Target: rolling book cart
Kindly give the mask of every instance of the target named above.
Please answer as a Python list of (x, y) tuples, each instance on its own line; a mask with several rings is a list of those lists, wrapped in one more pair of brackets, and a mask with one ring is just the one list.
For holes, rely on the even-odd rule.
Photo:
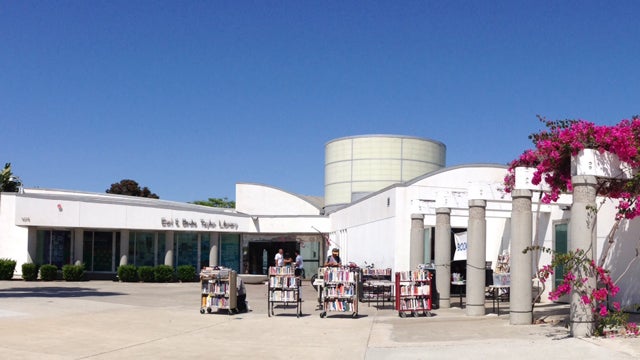
[(395, 276), (396, 296), (396, 308), (400, 317), (405, 318), (408, 313), (416, 317), (421, 313), (426, 316), (431, 316), (432, 302), (431, 275), (429, 271), (425, 270), (414, 270), (410, 271), (396, 272)]
[(205, 268), (200, 272), (201, 286), (201, 304), (200, 313), (203, 314), (226, 309), (229, 315), (237, 312), (237, 275), (235, 271), (230, 269), (221, 269)]
[(282, 304), (285, 308), (290, 305), (294, 305), (296, 310), (296, 316), (299, 317), (302, 315), (300, 290), (301, 282), (300, 277), (296, 276), (293, 267), (285, 266), (287, 267), (269, 267), (268, 292), (267, 301), (268, 299), (268, 316), (271, 317), (274, 313), (274, 308), (276, 304)]
[(386, 301), (392, 302), (393, 287), (392, 276), (392, 272), (390, 268), (383, 269), (369, 268), (362, 268), (361, 282), (360, 301), (370, 303), (375, 301), (377, 306), (381, 302), (383, 306)]
[(323, 276), (324, 284), (322, 291), (322, 307), (320, 317), (323, 318), (327, 316), (327, 312), (351, 312), (352, 318), (356, 318), (358, 314), (358, 293), (359, 269), (352, 269), (348, 267), (325, 267)]

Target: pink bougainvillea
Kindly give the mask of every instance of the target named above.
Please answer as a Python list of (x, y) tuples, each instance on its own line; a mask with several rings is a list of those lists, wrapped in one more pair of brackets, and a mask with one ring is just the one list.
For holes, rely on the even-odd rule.
[[(571, 159), (584, 149), (592, 149), (597, 150), (601, 153), (608, 152), (615, 155), (630, 167), (635, 169), (640, 168), (640, 119), (635, 117), (630, 120), (625, 119), (612, 126), (599, 126), (584, 120), (571, 120), (551, 121), (538, 117), (548, 129), (528, 136), (532, 140), (535, 148), (524, 151), (520, 157), (509, 164), (508, 174), (504, 177), (505, 191), (510, 193), (515, 185), (515, 167), (525, 167), (536, 168), (531, 182), (536, 186), (543, 180), (550, 186), (550, 190), (544, 193), (541, 202), (548, 203), (557, 201), (561, 193), (572, 192), (571, 175)], [(637, 205), (640, 194), (640, 179), (636, 176), (632, 179), (614, 179), (601, 183), (598, 188), (598, 194), (619, 200), (618, 207), (618, 218), (632, 219), (640, 215), (640, 209)]]

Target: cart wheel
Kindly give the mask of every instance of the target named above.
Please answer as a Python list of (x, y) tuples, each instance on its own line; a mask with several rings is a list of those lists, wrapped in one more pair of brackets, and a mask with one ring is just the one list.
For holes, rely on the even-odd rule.
[(209, 306), (206, 311), (207, 311), (207, 313), (211, 314), (212, 312), (212, 310)]
[(358, 314), (357, 313), (353, 313), (352, 316), (352, 318), (355, 318), (353, 319), (357, 318)]
[(201, 314), (204, 314), (205, 313), (205, 309), (203, 308), (201, 308), (200, 311)]
[(321, 312), (319, 316), (321, 317), (319, 318), (325, 318), (326, 316), (326, 312)]
[(402, 312), (399, 312), (399, 316), (402, 318), (406, 318), (406, 313)]
[(418, 317), (418, 312), (412, 312), (413, 317), (417, 317), (416, 318)]

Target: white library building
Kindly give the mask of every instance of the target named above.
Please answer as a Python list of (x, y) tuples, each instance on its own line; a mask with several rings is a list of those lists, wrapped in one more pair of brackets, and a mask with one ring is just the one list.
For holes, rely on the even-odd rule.
[[(343, 263), (374, 264), (376, 268), (391, 268), (394, 272), (410, 270), (423, 263), (447, 266), (447, 273), (464, 273), (467, 259), (467, 235), (474, 204), (481, 203), (485, 266), (495, 272), (508, 265), (509, 255), (523, 250), (512, 248), (512, 196), (500, 190), (508, 167), (495, 164), (474, 164), (446, 167), (446, 148), (443, 143), (419, 137), (390, 135), (364, 135), (334, 139), (325, 145), (325, 182), (324, 197), (301, 196), (267, 185), (248, 183), (236, 183), (236, 209), (225, 209), (154, 199), (98, 193), (23, 187), (19, 192), (0, 192), (0, 258), (9, 258), (17, 261), (15, 277), (20, 277), (22, 263), (51, 264), (61, 267), (66, 264), (83, 263), (90, 278), (114, 278), (118, 267), (125, 264), (152, 266), (164, 264), (176, 267), (187, 264), (197, 268), (220, 265), (234, 269), (240, 274), (265, 274), (279, 248), (293, 256), (296, 250), (302, 255), (307, 278), (321, 266), (332, 248), (339, 248)], [(608, 252), (608, 266), (614, 279), (621, 277), (618, 299), (624, 305), (640, 303), (640, 286), (630, 280), (636, 276), (621, 276), (628, 273), (639, 274), (639, 265), (631, 260), (636, 256), (638, 221), (622, 222), (617, 233), (620, 240), (605, 248), (613, 220), (614, 207), (610, 201), (598, 202), (602, 213), (597, 227), (598, 257)], [(566, 252), (571, 214), (572, 195), (563, 195), (558, 203), (540, 204), (536, 195), (532, 198), (531, 220), (534, 232), (530, 243)], [(438, 260), (437, 230), (444, 220), (447, 233), (445, 259)], [(534, 258), (533, 268), (549, 263), (548, 255)]]

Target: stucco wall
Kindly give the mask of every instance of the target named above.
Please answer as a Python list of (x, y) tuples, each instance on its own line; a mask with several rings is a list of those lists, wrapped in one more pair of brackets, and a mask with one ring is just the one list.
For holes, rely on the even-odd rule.
[(236, 210), (241, 213), (257, 215), (319, 215), (321, 210), (304, 199), (294, 194), (272, 187), (258, 184), (242, 183), (236, 184)]

